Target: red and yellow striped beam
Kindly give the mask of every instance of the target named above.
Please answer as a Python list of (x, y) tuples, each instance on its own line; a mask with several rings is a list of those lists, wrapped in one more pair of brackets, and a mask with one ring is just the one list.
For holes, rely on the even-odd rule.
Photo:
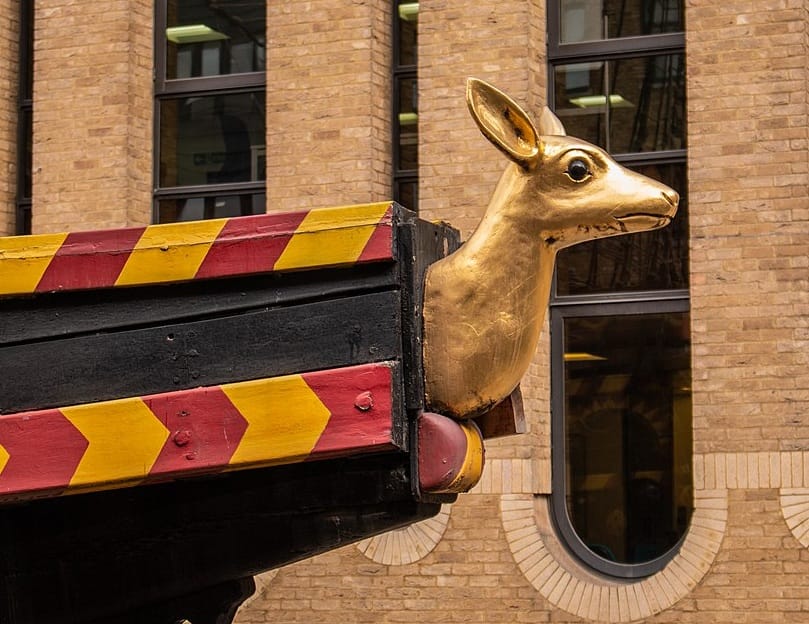
[(208, 473), (293, 463), (301, 461), (397, 448), (393, 438), (393, 364), (381, 363), (249, 381), (160, 394), (0, 416), (0, 500), (14, 500), (92, 490), (109, 489)]
[(144, 285), (267, 272), (333, 267), (393, 259), (393, 229), (392, 202), (381, 203), (318, 209), (291, 213), (271, 214), (103, 231), (23, 236), (0, 238), (0, 295)]

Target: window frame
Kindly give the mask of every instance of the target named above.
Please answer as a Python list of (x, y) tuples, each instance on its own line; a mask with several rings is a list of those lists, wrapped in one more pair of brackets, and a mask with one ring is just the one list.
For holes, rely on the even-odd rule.
[(153, 189), (152, 222), (159, 223), (160, 201), (170, 199), (187, 199), (225, 195), (242, 195), (266, 193), (266, 180), (206, 184), (204, 185), (162, 187), (160, 183), (161, 113), (161, 103), (165, 101), (193, 97), (209, 97), (266, 91), (266, 71), (187, 78), (171, 79), (166, 78), (166, 61), (167, 47), (165, 33), (168, 21), (168, 0), (159, 0), (155, 1), (154, 32), (154, 56), (155, 60), (154, 81), (153, 138)]
[(617, 58), (636, 56), (645, 51), (656, 53), (684, 51), (685, 43), (685, 31), (605, 39), (571, 43), (561, 43), (560, 37), (561, 27), (561, 0), (548, 0), (546, 10), (548, 42), (548, 61), (557, 64), (563, 64), (571, 59), (575, 62), (586, 62), (587, 59), (580, 61), (583, 57), (592, 56), (598, 58), (592, 60), (604, 60), (607, 56)]
[(394, 201), (401, 202), (401, 188), (407, 184), (415, 184), (415, 191), (416, 205), (404, 207), (414, 211), (418, 211), (418, 183), (419, 179), (418, 168), (410, 169), (401, 169), (399, 165), (401, 161), (400, 139), (401, 135), (401, 125), (399, 119), (400, 110), (399, 106), (402, 83), (408, 80), (413, 80), (418, 90), (418, 64), (416, 55), (416, 63), (410, 64), (401, 64), (401, 45), (398, 7), (403, 4), (411, 4), (400, 0), (392, 0), (392, 18), (391, 22), (393, 47), (391, 72), (392, 80), (391, 116), (392, 170), (392, 193)]
[[(19, 20), (20, 28), (18, 58), (17, 138), (17, 155), (15, 217), (15, 234), (20, 235), (31, 234), (32, 202), (32, 190), (26, 182), (26, 174), (30, 175), (32, 171), (32, 155), (33, 123), (33, 48), (34, 26), (34, 0), (20, 0), (19, 11)], [(24, 123), (26, 117), (28, 122)]]
[[(690, 313), (690, 291), (685, 289), (631, 291), (591, 294), (559, 295), (557, 287), (557, 263), (553, 276), (549, 306), (550, 346), (551, 443), (552, 491), (550, 499), (551, 518), (561, 541), (576, 559), (592, 570), (612, 578), (630, 580), (647, 577), (659, 571), (677, 555), (687, 533), (687, 529), (675, 545), (664, 554), (647, 562), (630, 564), (613, 562), (598, 556), (588, 548), (576, 532), (568, 513), (567, 500), (567, 478), (565, 394), (564, 323), (567, 318), (673, 313)], [(546, 10), (547, 28), (548, 103), (552, 109), (556, 99), (554, 74), (556, 66), (597, 61), (609, 61), (666, 54), (685, 54), (685, 31), (678, 32), (560, 44), (561, 24), (561, 0), (549, 0)], [(657, 164), (687, 164), (687, 149), (611, 154), (616, 161), (627, 167)]]

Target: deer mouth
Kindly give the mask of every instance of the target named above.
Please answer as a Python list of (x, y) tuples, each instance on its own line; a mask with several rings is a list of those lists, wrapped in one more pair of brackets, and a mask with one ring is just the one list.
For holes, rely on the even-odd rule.
[(645, 229), (656, 229), (667, 225), (671, 222), (672, 217), (668, 215), (655, 214), (649, 213), (630, 213), (628, 214), (614, 217), (622, 226), (625, 230), (634, 231)]

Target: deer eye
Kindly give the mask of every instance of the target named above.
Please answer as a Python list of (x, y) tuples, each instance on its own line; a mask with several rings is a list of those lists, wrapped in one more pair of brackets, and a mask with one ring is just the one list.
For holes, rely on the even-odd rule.
[(590, 176), (590, 171), (586, 162), (580, 159), (572, 159), (568, 165), (566, 172), (571, 179), (577, 182), (581, 182)]

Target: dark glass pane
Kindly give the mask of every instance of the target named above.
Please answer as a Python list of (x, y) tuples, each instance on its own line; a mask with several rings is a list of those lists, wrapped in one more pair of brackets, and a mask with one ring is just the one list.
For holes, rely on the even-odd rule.
[(413, 211), (418, 211), (418, 181), (415, 179), (402, 179), (396, 181), (394, 185), (394, 200), (403, 206)]
[(692, 434), (689, 321), (687, 312), (630, 316), (566, 318), (564, 359), (567, 508), (574, 531), (593, 553), (609, 561), (634, 564), (649, 561), (667, 552), (686, 531), (692, 508), (691, 440)]
[(633, 58), (614, 61), (599, 61), (557, 66), (554, 73), (555, 87), (555, 112), (564, 123), (567, 133), (596, 144), (613, 153), (622, 153), (682, 149), (686, 147), (685, 118), (685, 63), (683, 54), (673, 54)]
[(235, 195), (220, 195), (180, 199), (167, 199), (159, 201), (159, 208), (158, 223), (165, 223), (262, 214), (266, 213), (266, 193), (260, 193)]
[(261, 91), (228, 95), (199, 96), (160, 101), (160, 172), (159, 179), (161, 187), (215, 184), (261, 180), (265, 179), (265, 93)]
[(589, 41), (684, 31), (683, 0), (560, 0), (560, 43), (576, 43)]
[(31, 226), (31, 206), (30, 199), (17, 203), (17, 220), (16, 235), (22, 235), (31, 234), (32, 231)]
[(171, 79), (265, 71), (266, 12), (266, 0), (241, 0), (237, 2), (225, 0), (169, 0), (167, 10), (166, 49), (166, 78)]
[(417, 46), (418, 2), (399, 2), (396, 8), (397, 12), (396, 20), (398, 31), (398, 46), (397, 57), (394, 61), (400, 66), (417, 65)]
[(417, 82), (416, 78), (399, 78), (398, 83), (398, 96), (397, 105), (398, 127), (399, 134), (398, 139), (398, 157), (395, 167), (398, 171), (418, 169), (418, 129)]
[(22, 36), (20, 53), (21, 65), (20, 69), (21, 73), (20, 82), (20, 99), (24, 101), (33, 99), (33, 65), (34, 43), (34, 0), (24, 1), (21, 4), (21, 34)]
[(658, 230), (606, 238), (580, 244), (560, 251), (557, 258), (557, 296), (578, 295), (625, 291), (687, 289), (689, 285), (688, 254), (688, 214), (685, 164), (642, 165), (633, 169), (665, 183), (675, 189), (680, 195), (680, 202), (677, 214), (670, 225)]
[(20, 116), (19, 121), (21, 125), (20, 132), (21, 141), (20, 150), (18, 157), (19, 175), (19, 186), (17, 191), (19, 200), (29, 200), (32, 196), (32, 144), (33, 140), (32, 117), (33, 112), (31, 107), (25, 107), (20, 110)]

